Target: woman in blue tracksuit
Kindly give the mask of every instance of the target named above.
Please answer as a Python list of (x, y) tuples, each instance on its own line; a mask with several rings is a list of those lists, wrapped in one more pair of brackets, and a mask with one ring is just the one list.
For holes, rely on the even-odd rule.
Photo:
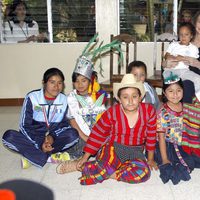
[(30, 162), (36, 166), (43, 167), (47, 161), (51, 154), (64, 151), (78, 142), (79, 137), (77, 131), (69, 125), (66, 115), (68, 107), (67, 102), (67, 97), (62, 93), (64, 86), (64, 75), (59, 69), (55, 68), (50, 68), (44, 73), (43, 78), (43, 89), (33, 91), (27, 94), (24, 101), (21, 113), (21, 116), (19, 132), (14, 130), (8, 130), (4, 133), (3, 138), (3, 144), (9, 148), (19, 153)]

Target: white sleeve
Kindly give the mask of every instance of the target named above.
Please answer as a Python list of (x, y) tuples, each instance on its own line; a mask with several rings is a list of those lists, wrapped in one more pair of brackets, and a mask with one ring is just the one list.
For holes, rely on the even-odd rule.
[(199, 51), (197, 47), (193, 45), (193, 50), (191, 52), (192, 56), (191, 54), (191, 57), (198, 58), (199, 58)]
[(13, 34), (13, 22), (11, 21), (9, 22), (5, 22), (3, 26), (3, 43), (17, 43), (17, 42), (14, 37)]
[(69, 119), (73, 119), (74, 117), (72, 115), (72, 111), (71, 113), (70, 107), (68, 107), (67, 118)]
[(34, 23), (33, 27), (30, 28), (30, 36), (33, 35), (38, 36), (39, 34), (39, 27), (37, 22), (35, 21), (33, 21), (33, 25)]
[(75, 113), (77, 110), (77, 101), (74, 97), (73, 92), (71, 92), (68, 96), (67, 94), (68, 109), (67, 116), (70, 120), (71, 119), (75, 118)]

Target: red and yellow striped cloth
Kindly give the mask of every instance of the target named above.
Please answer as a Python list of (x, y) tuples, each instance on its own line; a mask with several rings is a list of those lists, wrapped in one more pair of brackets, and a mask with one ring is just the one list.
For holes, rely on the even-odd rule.
[(185, 151), (189, 154), (195, 153), (194, 154), (200, 157), (200, 104), (197, 100), (193, 103), (195, 104), (184, 104), (183, 109), (183, 118), (184, 128), (182, 138), (182, 144), (184, 151)]

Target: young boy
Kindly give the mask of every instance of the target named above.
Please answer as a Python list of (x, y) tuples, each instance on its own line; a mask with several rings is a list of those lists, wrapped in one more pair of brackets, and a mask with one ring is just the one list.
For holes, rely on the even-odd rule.
[[(139, 183), (147, 181), (150, 176), (150, 169), (157, 169), (157, 165), (154, 161), (154, 153), (156, 141), (156, 109), (150, 104), (141, 103), (141, 99), (144, 97), (145, 93), (144, 87), (142, 83), (137, 81), (133, 74), (126, 74), (120, 83), (114, 83), (113, 88), (114, 96), (119, 102), (105, 111), (100, 119), (93, 127), (84, 149), (85, 155), (77, 162), (77, 169), (82, 171), (82, 176), (80, 179), (81, 185), (89, 185), (103, 182), (105, 180), (110, 178), (129, 183)], [(87, 161), (91, 155), (95, 155), (97, 153), (96, 160), (87, 162)], [(147, 161), (143, 152), (144, 148), (148, 151)]]
[(143, 83), (145, 90), (146, 93), (142, 101), (142, 102), (149, 103), (150, 103), (157, 109), (155, 110), (159, 109), (160, 105), (160, 102), (157, 94), (154, 88), (151, 86), (145, 81), (147, 77), (147, 68), (145, 63), (141, 61), (134, 61), (130, 63), (128, 67), (128, 73), (131, 73), (136, 77), (137, 81), (141, 81)]

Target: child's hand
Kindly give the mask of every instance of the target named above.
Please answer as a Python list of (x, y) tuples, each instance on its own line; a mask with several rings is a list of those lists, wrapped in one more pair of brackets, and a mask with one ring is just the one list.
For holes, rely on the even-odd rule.
[(77, 167), (76, 167), (78, 171), (82, 171), (85, 163), (87, 162), (87, 159), (84, 159), (84, 157), (80, 159), (77, 164)]
[(195, 58), (187, 56), (185, 57), (186, 61), (184, 61), (185, 64), (195, 67), (200, 68), (199, 61)]
[(52, 145), (54, 141), (53, 137), (51, 135), (47, 135), (45, 138), (45, 141), (50, 143)]
[(172, 163), (167, 159), (165, 160), (163, 160), (162, 163), (163, 165), (168, 163)]
[(187, 59), (183, 56), (179, 55), (175, 57), (177, 58), (176, 59), (180, 62), (180, 61), (185, 62), (186, 60)]
[(44, 141), (42, 145), (42, 151), (45, 153), (50, 152), (55, 148), (52, 147), (53, 141), (53, 137), (49, 135), (47, 136), (46, 136)]
[(154, 169), (157, 170), (158, 168), (157, 163), (153, 160), (148, 160), (147, 163), (152, 171)]
[(178, 61), (174, 59), (168, 59), (164, 61), (163, 60), (162, 65), (164, 69), (167, 68), (174, 68), (178, 63)]
[(85, 163), (86, 163), (90, 156), (90, 154), (89, 153), (85, 153), (83, 157), (79, 160), (76, 167), (78, 171), (82, 171)]
[(49, 37), (47, 35), (46, 33), (39, 33), (41, 34), (37, 35), (37, 40), (38, 42), (42, 42)]

